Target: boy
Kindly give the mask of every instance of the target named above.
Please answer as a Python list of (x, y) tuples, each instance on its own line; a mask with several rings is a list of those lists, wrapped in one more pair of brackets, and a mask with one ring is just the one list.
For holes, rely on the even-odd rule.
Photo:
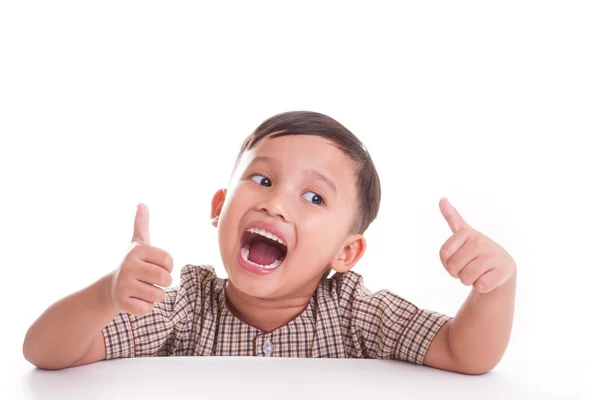
[(53, 304), (35, 321), (26, 334), (23, 350), (25, 358), (40, 368), (57, 369), (122, 357), (185, 355), (309, 357), (339, 357), (395, 359), (468, 374), (482, 374), (492, 369), (500, 360), (508, 344), (512, 325), (516, 280), (516, 263), (502, 247), (469, 226), (445, 198), (439, 206), (453, 233), (439, 251), (442, 263), (451, 275), (473, 289), (454, 318), (420, 308), (388, 291), (368, 292), (358, 274), (350, 271), (366, 251), (364, 232), (377, 215), (380, 199), (379, 179), (372, 161), (364, 146), (350, 131), (328, 116), (311, 112), (288, 112), (266, 119), (242, 144), (228, 188), (216, 191), (211, 204), (212, 224), (217, 227), (220, 252), (228, 279), (218, 279), (211, 266), (183, 266), (180, 285), (170, 289), (173, 260), (166, 251), (150, 246), (148, 210), (144, 204), (138, 205), (131, 248), (120, 267), (86, 288)]

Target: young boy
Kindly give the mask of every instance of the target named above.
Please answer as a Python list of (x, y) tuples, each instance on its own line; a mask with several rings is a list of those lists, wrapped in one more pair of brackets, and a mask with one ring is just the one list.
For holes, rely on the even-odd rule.
[(242, 144), (228, 188), (216, 191), (211, 204), (212, 224), (217, 227), (220, 252), (228, 279), (217, 278), (211, 266), (184, 265), (179, 286), (170, 288), (173, 262), (169, 253), (150, 245), (148, 208), (138, 205), (131, 248), (119, 268), (86, 288), (53, 304), (34, 322), (27, 333), (23, 349), (25, 358), (40, 368), (57, 369), (81, 365), (104, 359), (147, 356), (213, 356), (338, 357), (396, 359), (469, 374), (482, 374), (492, 369), (500, 360), (508, 344), (512, 326), (516, 280), (516, 263), (503, 248), (468, 225), (445, 198), (439, 206), (453, 233), (440, 250), (441, 262), (451, 275), (473, 289), (454, 318), (420, 308), (388, 291), (368, 292), (360, 275), (350, 271), (366, 251), (364, 232), (377, 215), (380, 199), (380, 182), (373, 163), (363, 144), (347, 129), (328, 116), (312, 112), (290, 112), (274, 116), (261, 124)]

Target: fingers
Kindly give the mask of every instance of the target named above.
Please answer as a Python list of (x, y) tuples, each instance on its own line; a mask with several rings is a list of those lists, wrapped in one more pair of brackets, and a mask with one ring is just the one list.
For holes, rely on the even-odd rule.
[[(151, 311), (155, 303), (161, 301), (166, 294), (162, 288), (143, 282), (137, 279), (136, 275), (132, 274), (133, 271), (124, 271), (119, 276), (115, 285), (113, 297), (120, 309), (135, 315), (145, 315)], [(159, 270), (160, 268), (155, 266)]]
[(448, 262), (451, 257), (457, 252), (469, 241), (471, 232), (470, 230), (461, 230), (450, 237), (442, 246), (439, 253), (440, 259), (444, 267), (448, 270)]
[(154, 304), (163, 300), (165, 293), (162, 287), (169, 287), (172, 283), (171, 273), (173, 269), (173, 260), (170, 254), (163, 250), (150, 245), (149, 220), (149, 214), (148, 207), (143, 203), (138, 205), (135, 217), (132, 241), (129, 251), (119, 268), (114, 272), (110, 290), (112, 299), (119, 308), (134, 315), (141, 316), (148, 314), (152, 311)]
[(172, 283), (172, 278), (170, 274), (165, 269), (153, 264), (147, 263), (143, 263), (140, 267), (136, 274), (137, 280), (144, 283), (152, 285), (157, 285), (163, 287), (169, 287)]
[(510, 273), (505, 269), (498, 268), (494, 268), (489, 271), (481, 276), (477, 280), (473, 285), (474, 289), (481, 293), (487, 293), (504, 284), (510, 279)]
[(453, 233), (440, 249), (440, 260), (448, 272), (452, 277), (460, 279), (465, 286), (473, 286), (474, 290), (483, 293), (487, 293), (506, 283), (514, 273), (516, 266), (509, 254), (489, 238), (473, 229), (462, 217), (446, 198), (442, 198), (439, 204), (440, 210)]
[(142, 203), (137, 206), (137, 210), (134, 222), (134, 227), (132, 239), (132, 242), (138, 242), (146, 244), (150, 244), (149, 221), (149, 212), (148, 207)]
[(474, 284), (478, 279), (488, 272), (492, 270), (494, 266), (490, 262), (490, 258), (486, 256), (479, 256), (470, 262), (459, 272), (458, 277), (462, 283), (466, 286), (470, 286)]
[(128, 293), (130, 298), (142, 300), (153, 304), (159, 302), (164, 298), (165, 294), (163, 289), (143, 282), (137, 281), (132, 284)]
[(150, 303), (146, 301), (135, 298), (129, 297), (123, 301), (123, 309), (124, 311), (136, 316), (143, 316), (149, 314), (152, 310), (154, 306), (154, 303)]
[(146, 263), (153, 264), (162, 268), (168, 272), (171, 273), (173, 269), (173, 260), (170, 254), (163, 250), (155, 247), (142, 245), (144, 246), (136, 246), (132, 251), (133, 255)]
[[(457, 251), (448, 258), (441, 261), (450, 275), (455, 278), (459, 278), (459, 274), (466, 265), (478, 257), (477, 246), (475, 242), (467, 240)], [(451, 242), (449, 247), (453, 247)]]
[(469, 226), (458, 212), (450, 203), (447, 198), (440, 199), (439, 206), (440, 210), (443, 216), (447, 222), (453, 233), (457, 232), (461, 229)]

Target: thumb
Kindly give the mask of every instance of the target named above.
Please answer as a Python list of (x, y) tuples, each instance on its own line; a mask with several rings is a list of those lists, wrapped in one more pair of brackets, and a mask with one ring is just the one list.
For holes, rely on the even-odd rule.
[(142, 203), (138, 204), (134, 224), (134, 230), (132, 240), (132, 242), (138, 242), (146, 244), (150, 244), (149, 221), (149, 212), (148, 207)]
[(442, 198), (439, 203), (440, 210), (448, 224), (453, 233), (455, 233), (459, 230), (465, 227), (469, 226), (455, 208), (452, 206), (447, 198)]

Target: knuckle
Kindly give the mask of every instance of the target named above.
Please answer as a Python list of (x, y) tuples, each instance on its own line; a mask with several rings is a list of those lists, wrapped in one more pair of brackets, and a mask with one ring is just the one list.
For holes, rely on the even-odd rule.
[(444, 262), (448, 258), (447, 254), (447, 250), (443, 247), (442, 247), (439, 252), (440, 259)]
[(157, 285), (161, 286), (165, 286), (166, 281), (167, 277), (168, 274), (163, 270), (164, 271), (157, 271), (156, 282)]
[(169, 253), (165, 252), (164, 257), (164, 266), (168, 269), (169, 273), (172, 269), (173, 267), (173, 261), (172, 257)]
[(163, 290), (159, 288), (154, 288), (156, 289), (152, 290), (151, 297), (153, 304), (162, 300), (164, 296), (164, 292)]
[(155, 284), (159, 284), (162, 282), (163, 276), (163, 271), (161, 271), (161, 269), (154, 267), (155, 268), (152, 273), (152, 283)]
[(443, 265), (450, 271), (452, 268), (454, 264), (454, 262), (452, 259), (451, 255), (447, 254), (440, 254), (440, 259)]
[(164, 271), (160, 274), (160, 278), (158, 282), (158, 285), (163, 287), (167, 287), (171, 285), (171, 281), (172, 281), (170, 274), (167, 272)]
[(451, 260), (447, 261), (447, 269), (451, 276), (452, 276), (455, 278), (459, 277), (458, 276), (457, 268), (456, 263), (454, 260), (450, 259)]
[(470, 274), (462, 273), (459, 276), (461, 283), (468, 286), (469, 285), (471, 284), (471, 279), (469, 275)]

